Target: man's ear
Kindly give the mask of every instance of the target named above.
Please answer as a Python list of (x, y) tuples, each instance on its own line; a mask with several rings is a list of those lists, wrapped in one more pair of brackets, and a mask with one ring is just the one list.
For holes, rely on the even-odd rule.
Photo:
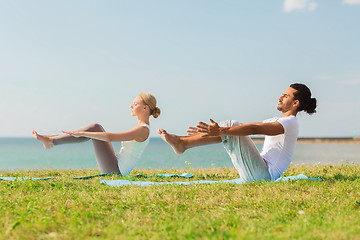
[(298, 100), (294, 100), (293, 104), (294, 108), (295, 106), (297, 110), (298, 109), (300, 105), (300, 101)]

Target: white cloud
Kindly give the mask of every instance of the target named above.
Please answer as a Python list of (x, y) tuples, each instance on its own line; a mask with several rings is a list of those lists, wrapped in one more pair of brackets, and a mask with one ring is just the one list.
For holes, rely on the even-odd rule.
[(295, 10), (304, 9), (306, 5), (307, 1), (308, 0), (285, 0), (283, 6), (284, 4), (284, 11), (286, 12), (290, 12)]
[[(289, 13), (290, 12), (297, 10), (304, 10), (313, 11), (317, 8), (318, 4), (315, 2), (309, 2), (309, 0), (285, 0), (283, 4), (283, 7), (284, 11)], [(354, 0), (352, 1), (356, 1), (358, 0)]]
[(309, 11), (313, 11), (317, 8), (318, 4), (315, 2), (310, 2), (308, 8)]
[(360, 86), (360, 78), (358, 79), (351, 79), (342, 81), (343, 84), (353, 86)]
[(343, 3), (353, 5), (360, 4), (360, 0), (343, 0)]

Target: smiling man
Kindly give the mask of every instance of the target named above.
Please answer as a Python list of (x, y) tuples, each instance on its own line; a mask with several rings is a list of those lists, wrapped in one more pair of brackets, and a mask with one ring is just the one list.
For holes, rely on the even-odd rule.
[[(310, 114), (316, 113), (317, 100), (311, 97), (311, 90), (304, 84), (295, 83), (290, 85), (279, 99), (277, 108), (281, 113), (281, 117), (276, 117), (259, 122), (247, 123), (243, 124), (233, 120), (228, 120), (224, 121), (219, 124), (211, 119), (211, 125), (201, 122), (195, 127), (190, 127), (188, 131), (189, 136), (179, 136), (167, 133), (164, 129), (159, 129), (158, 132), (164, 141), (166, 141), (173, 149), (176, 154), (181, 154), (190, 148), (194, 147), (222, 142), (241, 178), (244, 182), (266, 180), (266, 181), (275, 180), (281, 176), (287, 169), (291, 163), (298, 135), (298, 122), (296, 116), (298, 112), (304, 111)], [(265, 135), (265, 141), (261, 152), (259, 152), (249, 135)]]

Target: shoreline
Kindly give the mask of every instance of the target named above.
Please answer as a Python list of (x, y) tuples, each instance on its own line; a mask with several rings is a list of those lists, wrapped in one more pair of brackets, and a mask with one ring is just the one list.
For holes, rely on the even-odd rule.
[[(337, 144), (360, 144), (360, 137), (299, 137), (296, 143), (305, 144), (319, 143), (328, 144), (332, 144), (330, 143)], [(2, 141), (6, 141), (11, 140), (9, 141), (24, 140), (34, 140), (34, 138), (32, 137), (0, 137), (0, 142)], [(264, 137), (251, 136), (251, 139), (256, 143), (263, 143), (264, 139)], [(163, 140), (159, 137), (150, 137), (150, 139), (155, 140)]]

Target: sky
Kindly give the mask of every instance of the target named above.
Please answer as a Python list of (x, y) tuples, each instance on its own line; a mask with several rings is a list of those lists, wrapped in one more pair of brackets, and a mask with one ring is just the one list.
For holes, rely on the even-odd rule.
[(268, 118), (281, 115), (277, 109), (278, 99), (291, 83), (297, 82), (306, 84), (318, 102), (317, 112), (311, 116), (305, 113), (297, 114), (300, 125), (300, 137), (360, 137), (360, 0), (318, 0), (238, 1), (192, 0), (172, 1), (168, 0), (48, 1), (18, 1), (0, 1), (0, 137), (31, 137), (33, 128), (41, 134), (58, 134), (62, 130), (71, 130), (95, 122), (100, 123), (108, 132), (122, 132), (136, 125), (138, 120), (130, 115), (130, 106), (134, 98), (141, 92), (148, 92), (154, 95), (162, 112), (158, 119), (151, 119), (151, 137), (157, 137), (156, 129), (163, 128), (172, 133), (184, 135), (188, 126), (194, 126), (199, 121), (234, 119), (243, 122), (258, 122)]

